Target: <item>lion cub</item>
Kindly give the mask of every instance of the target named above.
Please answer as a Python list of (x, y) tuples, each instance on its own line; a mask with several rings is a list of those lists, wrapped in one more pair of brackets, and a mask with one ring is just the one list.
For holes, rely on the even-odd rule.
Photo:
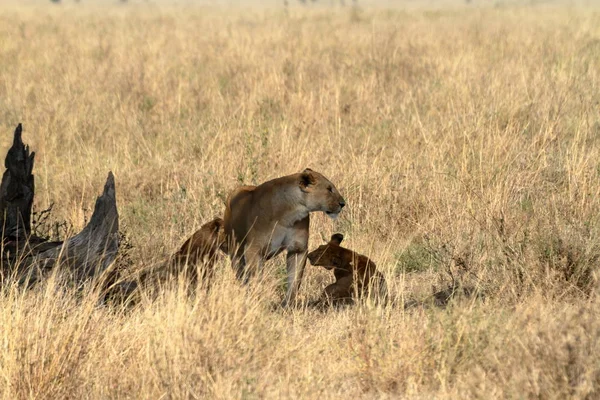
[(220, 250), (227, 254), (226, 242), (223, 227), (223, 219), (218, 217), (201, 226), (190, 238), (186, 240), (182, 246), (171, 258), (172, 266), (177, 269), (178, 273), (184, 272), (184, 267), (187, 266), (186, 272), (192, 283), (196, 283), (199, 277), (209, 284), (213, 274), (213, 266), (216, 256), (217, 251)]
[(333, 235), (328, 243), (309, 253), (307, 257), (313, 266), (322, 266), (329, 270), (333, 268), (336, 282), (326, 287), (323, 294), (317, 303), (319, 304), (352, 302), (353, 297), (361, 297), (369, 295), (376, 300), (387, 300), (387, 285), (384, 277), (376, 268), (375, 263), (365, 256), (340, 246), (344, 236), (339, 233)]

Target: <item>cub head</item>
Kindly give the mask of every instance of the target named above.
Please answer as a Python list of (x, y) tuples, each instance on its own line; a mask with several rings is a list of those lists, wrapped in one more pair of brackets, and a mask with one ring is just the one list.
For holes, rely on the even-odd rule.
[(299, 174), (299, 186), (304, 196), (304, 203), (310, 211), (322, 211), (334, 220), (338, 215), (346, 204), (344, 199), (333, 184), (329, 180), (319, 173), (308, 168)]
[(308, 254), (307, 257), (312, 265), (317, 266), (322, 266), (329, 270), (334, 268), (337, 269), (347, 269), (348, 265), (344, 260), (344, 254), (347, 250), (341, 247), (340, 245), (343, 239), (343, 235), (338, 233), (333, 235), (328, 243), (320, 246), (316, 249)]

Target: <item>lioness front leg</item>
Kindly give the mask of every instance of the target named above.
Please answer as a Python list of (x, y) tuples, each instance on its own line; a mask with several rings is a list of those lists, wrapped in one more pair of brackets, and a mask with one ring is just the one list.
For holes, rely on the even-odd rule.
[(260, 255), (260, 249), (250, 246), (246, 248), (243, 257), (243, 265), (239, 265), (236, 274), (237, 278), (241, 280), (244, 284), (248, 284), (250, 280), (255, 276), (257, 271), (262, 271), (263, 259)]
[(234, 270), (237, 279), (244, 284), (248, 284), (250, 279), (252, 278), (255, 267), (252, 267), (252, 264), (256, 265), (256, 258), (251, 257), (247, 254), (242, 254), (240, 255), (235, 255), (231, 258), (232, 266)]
[(247, 283), (246, 265), (245, 256), (243, 255), (241, 256), (232, 258), (232, 263), (236, 276), (236, 278), (240, 281), (244, 283)]
[(287, 290), (285, 299), (282, 305), (283, 307), (287, 307), (295, 301), (297, 293), (300, 287), (306, 262), (307, 250), (302, 251), (288, 251), (286, 259), (287, 277)]

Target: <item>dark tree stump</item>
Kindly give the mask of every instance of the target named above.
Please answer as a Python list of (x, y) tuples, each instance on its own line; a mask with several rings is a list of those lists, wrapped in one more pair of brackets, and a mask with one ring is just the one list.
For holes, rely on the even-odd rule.
[(29, 154), (29, 148), (23, 144), (21, 135), (22, 129), (20, 123), (15, 131), (13, 145), (8, 151), (5, 163), (6, 169), (0, 184), (0, 209), (2, 213), (2, 280), (10, 277), (22, 283), (36, 283), (49, 271), (58, 265), (70, 275), (77, 286), (87, 280), (104, 272), (115, 260), (119, 245), (118, 224), (114, 176), (109, 172), (103, 193), (96, 201), (94, 212), (87, 226), (78, 234), (63, 242), (50, 242), (46, 239), (32, 235), (30, 222), (34, 193), (34, 178), (32, 173), (33, 167), (34, 153)]
[(22, 141), (22, 127), (19, 123), (14, 133), (13, 145), (8, 151), (5, 160), (6, 170), (3, 175), (0, 185), (0, 211), (3, 217), (3, 224), (0, 230), (4, 244), (16, 241), (25, 241), (29, 238), (31, 230), (30, 219), (34, 195), (34, 177), (32, 173), (35, 153), (30, 154), (28, 146), (24, 145)]

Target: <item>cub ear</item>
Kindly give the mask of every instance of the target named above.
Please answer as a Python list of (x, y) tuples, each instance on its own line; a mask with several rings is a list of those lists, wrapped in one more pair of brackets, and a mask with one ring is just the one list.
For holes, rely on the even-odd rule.
[(314, 184), (316, 180), (315, 179), (314, 175), (312, 173), (313, 171), (307, 168), (300, 175), (300, 187), (303, 191), (310, 185)]
[(344, 238), (343, 234), (339, 233), (335, 233), (337, 234), (332, 235), (330, 241), (330, 243), (340, 245)]

